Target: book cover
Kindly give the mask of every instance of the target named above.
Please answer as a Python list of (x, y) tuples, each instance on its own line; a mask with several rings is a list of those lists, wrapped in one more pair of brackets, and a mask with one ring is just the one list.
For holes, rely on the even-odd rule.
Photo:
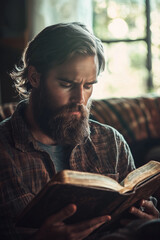
[[(153, 161), (138, 169), (135, 170), (125, 178), (122, 184), (127, 186), (121, 186), (114, 180), (108, 177), (97, 174), (76, 172), (66, 170), (59, 174), (44, 187), (40, 192), (29, 204), (18, 218), (16, 226), (21, 227), (38, 228), (42, 225), (46, 218), (60, 210), (68, 204), (73, 203), (77, 205), (77, 210), (75, 214), (66, 220), (66, 223), (74, 223), (93, 218), (99, 216), (109, 214), (112, 218), (111, 223), (120, 217), (123, 212), (139, 200), (148, 198), (160, 187), (160, 163)], [(103, 186), (109, 182), (109, 186)], [(96, 181), (92, 179), (101, 178)], [(85, 179), (89, 179), (88, 183)], [(149, 174), (147, 170), (147, 169), (149, 169)], [(77, 178), (76, 182), (74, 178)], [(102, 182), (102, 185), (99, 183)]]

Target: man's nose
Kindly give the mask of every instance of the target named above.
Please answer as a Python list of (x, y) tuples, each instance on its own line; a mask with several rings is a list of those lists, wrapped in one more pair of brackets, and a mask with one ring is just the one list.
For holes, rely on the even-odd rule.
[(83, 86), (78, 86), (77, 88), (73, 89), (71, 100), (72, 102), (80, 104), (84, 104), (85, 103), (85, 99), (84, 90)]

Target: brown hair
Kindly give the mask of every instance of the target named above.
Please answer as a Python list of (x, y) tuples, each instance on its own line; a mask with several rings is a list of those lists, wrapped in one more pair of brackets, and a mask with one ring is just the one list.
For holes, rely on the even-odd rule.
[(105, 62), (102, 43), (98, 38), (87, 29), (85, 25), (77, 22), (71, 23), (62, 23), (54, 25), (48, 26), (37, 35), (33, 40), (29, 42), (22, 55), (21, 64), (17, 65), (10, 75), (15, 81), (15, 86), (20, 95), (28, 96), (32, 87), (28, 80), (28, 67), (32, 65), (41, 75), (45, 76), (50, 68), (57, 64), (57, 65), (62, 63), (73, 56), (77, 54), (82, 55), (97, 55), (98, 59), (98, 74), (103, 71), (105, 66)]

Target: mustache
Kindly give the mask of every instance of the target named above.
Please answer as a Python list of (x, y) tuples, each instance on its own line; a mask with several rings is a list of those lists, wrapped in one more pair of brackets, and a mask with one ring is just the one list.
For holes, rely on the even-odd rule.
[(70, 104), (63, 106), (56, 111), (56, 109), (54, 113), (56, 115), (57, 115), (65, 113), (76, 112), (84, 113), (85, 112), (89, 112), (91, 104), (92, 103), (88, 103), (87, 106), (86, 106), (82, 104), (70, 103), (72, 104)]

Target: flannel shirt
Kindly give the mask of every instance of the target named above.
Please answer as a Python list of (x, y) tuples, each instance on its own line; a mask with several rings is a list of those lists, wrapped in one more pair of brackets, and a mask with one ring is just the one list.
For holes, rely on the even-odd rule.
[[(0, 239), (7, 240), (22, 240), (29, 239), (29, 232), (25, 234), (16, 229), (14, 225), (17, 217), (25, 207), (34, 197), (47, 183), (55, 174), (55, 170), (54, 165), (48, 154), (44, 151), (40, 149), (36, 141), (29, 130), (25, 121), (24, 112), (27, 103), (23, 100), (17, 107), (13, 115), (9, 118), (0, 123)], [(121, 134), (111, 127), (94, 121), (90, 121), (90, 137), (83, 144), (75, 146), (68, 157), (70, 169), (87, 172), (92, 172), (110, 176), (119, 181), (123, 180), (129, 172), (135, 168), (134, 162), (129, 148)]]

